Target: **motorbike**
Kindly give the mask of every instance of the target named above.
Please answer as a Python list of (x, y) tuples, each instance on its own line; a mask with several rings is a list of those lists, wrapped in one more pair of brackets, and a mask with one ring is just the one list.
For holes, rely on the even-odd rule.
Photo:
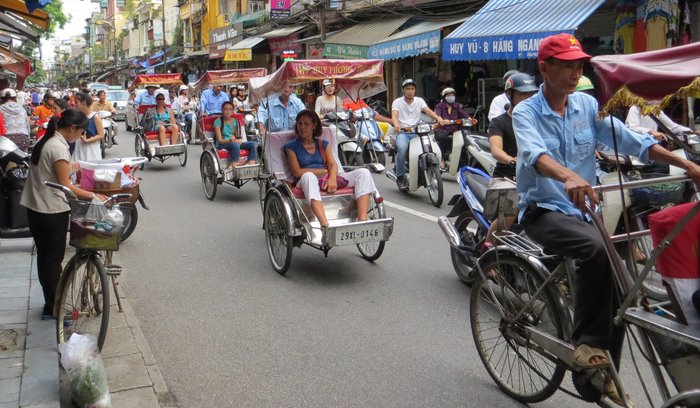
[(348, 110), (339, 110), (337, 111), (330, 111), (324, 115), (323, 121), (326, 126), (330, 127), (335, 134), (338, 146), (338, 156), (342, 166), (356, 166), (362, 164), (361, 157), (357, 140), (357, 129), (355, 125), (352, 121), (352, 112)]
[(257, 112), (254, 108), (247, 106), (243, 107), (239, 107), (236, 112), (244, 116), (245, 129), (246, 137), (250, 140), (255, 141), (259, 141), (259, 131), (256, 126), (256, 120)]
[(383, 134), (374, 118), (376, 112), (369, 108), (363, 108), (354, 112), (356, 120), (355, 125), (359, 131), (359, 140), (362, 160), (366, 167), (375, 173), (380, 173), (384, 171), (386, 163), (386, 150), (382, 140)]
[[(485, 195), (492, 177), (481, 169), (465, 166), (458, 171), (457, 182), (461, 193), (453, 196), (447, 204), (452, 207), (447, 216), (439, 217), (438, 223), (443, 230), (448, 229), (453, 230), (460, 238), (461, 244), (458, 249), (450, 245), (450, 255), (454, 270), (461, 281), (470, 286), (475, 279), (474, 268), (480, 255), (484, 251), (487, 234), (492, 221), (484, 215), (485, 203)], [(454, 222), (449, 220), (456, 217)]]
[(99, 115), (102, 120), (102, 124), (105, 134), (105, 136), (100, 142), (101, 157), (105, 159), (105, 154), (106, 150), (112, 147), (114, 143), (114, 139), (117, 133), (117, 127), (111, 118), (112, 114), (108, 111), (99, 111), (95, 114)]
[(467, 166), (479, 168), (492, 175), (495, 169), (496, 161), (491, 154), (490, 149), (490, 144), (487, 136), (478, 135), (470, 132), (475, 123), (471, 120), (455, 120), (450, 123), (460, 125), (460, 129), (454, 132), (452, 136), (452, 148), (445, 160), (448, 174), (455, 176), (462, 167)]
[(29, 228), (26, 209), (19, 204), (24, 184), (28, 176), (30, 155), (20, 150), (16, 144), (6, 137), (0, 137), (0, 194), (0, 238), (26, 238), (32, 236)]
[[(437, 207), (441, 206), (443, 199), (443, 187), (441, 173), (439, 167), (439, 156), (441, 152), (437, 144), (434, 139), (433, 130), (435, 125), (424, 123), (419, 123), (413, 127), (400, 129), (403, 132), (410, 133), (414, 133), (418, 135), (410, 140), (406, 163), (408, 182), (408, 188), (401, 191), (406, 192), (414, 192), (420, 187), (426, 187), (432, 204)], [(394, 165), (394, 171), (388, 171), (384, 174), (393, 181), (397, 180), (396, 172), (397, 152), (394, 138), (389, 141), (393, 144), (390, 151)]]

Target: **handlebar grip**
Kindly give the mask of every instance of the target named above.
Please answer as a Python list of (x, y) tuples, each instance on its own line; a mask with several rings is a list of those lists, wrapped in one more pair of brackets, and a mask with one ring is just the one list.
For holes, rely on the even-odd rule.
[(110, 199), (114, 199), (131, 198), (132, 196), (132, 194), (128, 193), (119, 193), (110, 196)]
[(67, 187), (63, 185), (56, 183), (48, 181), (44, 181), (44, 184), (48, 187), (55, 188), (60, 190), (64, 192), (68, 197), (73, 198), (77, 198), (77, 196)]

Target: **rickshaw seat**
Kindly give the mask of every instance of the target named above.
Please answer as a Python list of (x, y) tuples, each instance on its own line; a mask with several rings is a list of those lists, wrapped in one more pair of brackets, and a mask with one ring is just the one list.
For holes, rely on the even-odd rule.
[[(150, 131), (144, 133), (145, 136), (148, 141), (158, 141), (158, 131)], [(168, 139), (172, 134), (170, 130), (166, 130), (165, 134)]]
[[(222, 159), (230, 159), (231, 155), (228, 150), (222, 149), (217, 149), (216, 151), (219, 158)], [(241, 151), (240, 149), (240, 158), (249, 156), (249, 151), (247, 150), (242, 149)]]
[[(282, 132), (268, 133), (265, 148), (265, 158), (269, 166), (270, 173), (284, 173), (285, 181), (293, 183), (295, 179), (288, 164), (286, 154), (284, 151), (284, 145), (298, 136), (292, 131), (286, 131)], [(328, 141), (331, 146), (337, 146), (335, 136), (331, 129), (324, 127), (322, 134), (323, 140)], [(336, 163), (341, 164), (337, 154), (337, 149), (333, 147), (332, 152)], [(339, 164), (338, 169), (338, 174), (344, 174), (344, 169)]]

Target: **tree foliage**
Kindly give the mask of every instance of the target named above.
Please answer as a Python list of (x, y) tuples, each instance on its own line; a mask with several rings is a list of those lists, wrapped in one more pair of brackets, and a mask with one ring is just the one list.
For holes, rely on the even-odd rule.
[(44, 11), (48, 13), (50, 17), (50, 23), (48, 29), (44, 30), (43, 37), (49, 39), (56, 30), (58, 28), (62, 29), (68, 23), (70, 19), (69, 15), (64, 14), (63, 9), (63, 4), (62, 0), (52, 0), (49, 4), (44, 7)]

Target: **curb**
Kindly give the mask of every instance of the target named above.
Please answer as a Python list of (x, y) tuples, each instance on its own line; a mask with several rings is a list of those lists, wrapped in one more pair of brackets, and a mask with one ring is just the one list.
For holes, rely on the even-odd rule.
[(144, 361), (149, 376), (154, 388), (155, 393), (161, 408), (177, 408), (176, 402), (166, 385), (151, 349), (142, 331), (123, 287), (120, 284), (120, 292), (122, 300), (122, 307), (125, 319), (135, 341), (137, 347)]

